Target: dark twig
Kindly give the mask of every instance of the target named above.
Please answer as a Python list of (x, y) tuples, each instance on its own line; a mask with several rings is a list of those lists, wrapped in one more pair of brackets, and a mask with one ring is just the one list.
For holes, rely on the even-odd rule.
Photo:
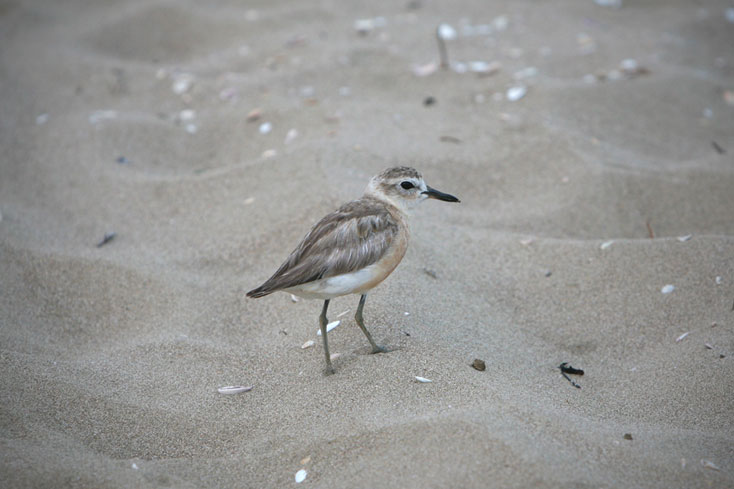
[(720, 154), (726, 154), (726, 150), (722, 147), (715, 141), (712, 140), (712, 145), (719, 155)]
[(583, 375), (584, 371), (580, 369), (576, 369), (569, 365), (568, 366), (568, 362), (564, 362), (558, 367), (561, 371), (563, 377), (567, 380), (575, 387), (579, 389), (582, 387), (571, 379), (567, 374), (579, 375)]
[(649, 238), (654, 240), (655, 236), (649, 219), (647, 220), (646, 221), (646, 226), (649, 234)]
[(116, 237), (116, 233), (114, 232), (109, 232), (105, 234), (103, 238), (96, 246), (99, 248), (103, 246), (108, 243)]

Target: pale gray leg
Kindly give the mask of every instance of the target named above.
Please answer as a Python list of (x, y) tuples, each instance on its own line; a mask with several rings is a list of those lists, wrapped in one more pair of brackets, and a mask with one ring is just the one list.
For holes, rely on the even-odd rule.
[(377, 345), (368, 331), (364, 325), (362, 312), (366, 299), (366, 294), (362, 294), (359, 303), (355, 317), (357, 323), (367, 338), (370, 343), (372, 347), (372, 353), (380, 353), (387, 352), (386, 349)]
[(330, 300), (325, 300), (322, 312), (319, 318), (320, 322), (320, 328), (322, 336), (323, 343), (325, 355), (326, 365), (326, 374), (333, 374), (334, 370), (331, 363), (330, 355), (328, 346), (327, 331), (326, 329), (328, 321), (326, 315), (328, 307)]

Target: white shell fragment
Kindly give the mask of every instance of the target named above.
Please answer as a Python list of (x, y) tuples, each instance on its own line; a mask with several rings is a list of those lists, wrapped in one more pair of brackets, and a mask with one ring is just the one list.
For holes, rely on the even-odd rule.
[(681, 341), (686, 338), (689, 334), (689, 332), (686, 332), (680, 335), (680, 336), (675, 339), (676, 343), (680, 342)]
[(603, 242), (600, 246), (600, 249), (604, 250), (610, 247), (614, 242), (613, 240)]
[(674, 291), (675, 288), (674, 285), (668, 284), (664, 286), (663, 286), (661, 290), (661, 293), (666, 294), (668, 294)]
[(272, 131), (272, 124), (269, 122), (264, 122), (259, 126), (259, 130), (260, 134), (266, 134)]
[(188, 123), (187, 125), (186, 123), (185, 130), (190, 134), (194, 134), (198, 131), (198, 127), (196, 124), (192, 123)]
[(681, 242), (685, 242), (691, 239), (692, 237), (692, 235), (688, 234), (690, 235), (681, 236), (677, 237), (677, 240)]
[(415, 378), (418, 382), (423, 383), (429, 383), (434, 382), (431, 380), (423, 377), (417, 376)]
[[(327, 329), (327, 333), (329, 332), (339, 325), (341, 321), (339, 320), (338, 320), (327, 324), (326, 331)], [(317, 332), (317, 335), (319, 336), (321, 335), (321, 331), (320, 328)]]
[(347, 310), (340, 313), (335, 317), (339, 318), (342, 317), (350, 312), (350, 309)]
[(720, 276), (716, 276), (715, 278), (715, 282), (717, 285), (721, 285), (723, 282), (723, 278)]
[(701, 465), (705, 468), (717, 471), (721, 470), (720, 469), (720, 468), (712, 462), (704, 459), (701, 460)]
[(517, 101), (524, 97), (527, 92), (527, 88), (524, 86), (513, 86), (506, 91), (506, 96), (509, 101)]
[(189, 75), (182, 74), (177, 77), (174, 81), (171, 88), (174, 93), (180, 96), (190, 90), (193, 84), (193, 77)]
[(285, 144), (289, 144), (295, 140), (299, 135), (299, 133), (297, 129), (293, 128), (287, 132), (284, 142)]
[(307, 471), (304, 469), (300, 469), (295, 475), (295, 481), (296, 483), (300, 483), (302, 482), (306, 479), (307, 475)]
[(268, 149), (263, 152), (261, 156), (265, 159), (272, 158), (276, 156), (277, 156), (277, 151), (274, 149)]
[(434, 62), (431, 62), (426, 64), (420, 65), (412, 65), (412, 71), (414, 75), (420, 77), (424, 77), (433, 74), (438, 68), (438, 64)]
[(194, 119), (195, 119), (196, 115), (195, 111), (190, 109), (186, 109), (181, 111), (180, 110), (179, 117), (181, 121), (190, 121)]
[(237, 394), (245, 392), (252, 390), (253, 386), (227, 386), (218, 388), (218, 392), (222, 394), (229, 395)]
[(137, 464), (133, 462), (131, 465), (131, 468), (135, 470), (138, 470), (139, 468)]
[(104, 120), (108, 120), (117, 118), (117, 112), (114, 110), (99, 110), (92, 113), (89, 117), (89, 122), (93, 124), (97, 123)]
[(301, 349), (306, 349), (314, 346), (315, 344), (316, 343), (312, 340), (307, 340), (301, 347)]
[(449, 24), (445, 23), (441, 23), (438, 28), (438, 35), (444, 40), (452, 40), (456, 39), (457, 35), (457, 31)]

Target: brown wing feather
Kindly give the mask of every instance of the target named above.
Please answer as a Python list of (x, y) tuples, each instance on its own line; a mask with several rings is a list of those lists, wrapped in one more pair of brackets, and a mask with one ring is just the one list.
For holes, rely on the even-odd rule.
[(398, 231), (398, 224), (382, 202), (367, 197), (346, 204), (317, 223), (269, 280), (259, 287), (247, 293), (248, 297), (260, 297), (276, 291), (317, 280), (355, 271), (377, 262), (385, 253)]

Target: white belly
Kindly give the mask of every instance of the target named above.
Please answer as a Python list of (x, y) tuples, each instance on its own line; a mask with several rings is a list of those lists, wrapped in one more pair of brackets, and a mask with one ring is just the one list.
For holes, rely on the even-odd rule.
[(286, 289), (283, 291), (308, 299), (318, 299), (325, 300), (345, 295), (363, 292), (372, 287), (368, 286), (380, 277), (381, 271), (376, 263), (355, 272), (335, 276), (303, 284)]

